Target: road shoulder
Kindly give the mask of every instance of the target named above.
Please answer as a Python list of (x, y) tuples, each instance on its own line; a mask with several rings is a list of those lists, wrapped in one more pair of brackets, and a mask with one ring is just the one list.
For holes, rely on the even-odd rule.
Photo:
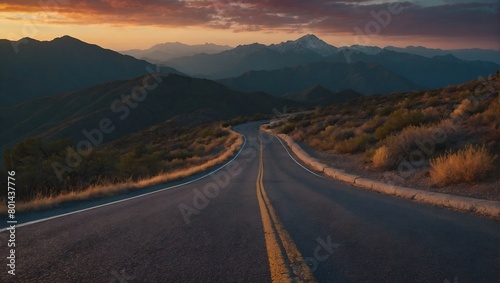
[(465, 197), (421, 190), (382, 182), (346, 172), (341, 169), (329, 167), (329, 165), (323, 163), (312, 157), (288, 136), (283, 134), (276, 134), (271, 131), (261, 127), (261, 130), (274, 135), (281, 139), (301, 161), (311, 168), (328, 176), (336, 180), (349, 183), (357, 187), (388, 195), (390, 195), (427, 204), (444, 207), (464, 212), (471, 212), (500, 220), (500, 202), (488, 200)]

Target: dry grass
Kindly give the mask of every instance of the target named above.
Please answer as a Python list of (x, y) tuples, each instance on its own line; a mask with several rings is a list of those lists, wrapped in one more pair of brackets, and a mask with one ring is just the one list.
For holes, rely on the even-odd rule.
[(461, 102), (458, 106), (450, 115), (451, 118), (458, 118), (463, 116), (473, 111), (477, 108), (472, 101), (468, 99), (465, 99), (461, 101)]
[[(243, 137), (230, 129), (230, 135), (225, 144), (226, 150), (215, 158), (196, 166), (191, 166), (187, 168), (180, 169), (170, 172), (160, 174), (151, 178), (142, 179), (137, 181), (131, 181), (120, 183), (109, 183), (92, 186), (80, 191), (74, 191), (54, 196), (46, 197), (40, 197), (28, 202), (19, 202), (16, 206), (16, 211), (20, 212), (44, 209), (56, 206), (62, 203), (73, 201), (84, 200), (99, 197), (115, 195), (121, 192), (139, 189), (155, 185), (178, 180), (204, 171), (222, 163), (232, 158), (242, 145), (243, 141)], [(7, 210), (5, 206), (2, 206), (0, 214), (5, 214)], [(192, 160), (185, 160), (188, 164)]]
[(370, 135), (364, 134), (360, 134), (362, 135), (359, 135), (335, 144), (334, 151), (338, 153), (351, 153), (351, 154), (359, 152), (365, 150), (371, 139)]
[(375, 168), (378, 168), (383, 169), (391, 167), (393, 165), (390, 153), (388, 147), (384, 145), (384, 146), (380, 147), (376, 149), (372, 159), (373, 164)]
[(432, 184), (442, 186), (450, 184), (465, 182), (469, 183), (482, 180), (494, 169), (494, 162), (497, 157), (490, 154), (484, 145), (482, 146), (476, 146), (468, 145), (467, 147), (455, 153), (450, 152), (438, 158), (431, 160), (431, 167), (430, 176)]
[(377, 155), (377, 162), (373, 161), (375, 167), (379, 169), (391, 169), (391, 166), (397, 164), (403, 160), (408, 159), (410, 155), (413, 152), (417, 151), (427, 158), (431, 157), (436, 154), (436, 148), (445, 146), (453, 140), (454, 138), (455, 129), (452, 122), (445, 120), (436, 125), (424, 126), (409, 126), (401, 131), (386, 138), (382, 143), (385, 148), (380, 150), (379, 155)]

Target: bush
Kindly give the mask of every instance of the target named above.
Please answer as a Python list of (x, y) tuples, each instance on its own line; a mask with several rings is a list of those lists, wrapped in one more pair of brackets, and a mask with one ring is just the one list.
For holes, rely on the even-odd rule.
[(283, 134), (287, 134), (291, 132), (296, 129), (296, 124), (292, 123), (290, 123), (286, 124), (281, 130), (282, 135)]
[(373, 133), (377, 128), (381, 126), (384, 121), (380, 116), (375, 116), (375, 117), (367, 121), (362, 125), (358, 128), (361, 128), (359, 129), (366, 133)]
[(334, 143), (329, 140), (316, 137), (314, 138), (309, 138), (308, 140), (308, 144), (312, 147), (318, 150), (323, 151), (330, 150), (334, 147)]
[[(397, 164), (402, 161), (410, 159), (411, 155), (414, 154), (413, 157), (418, 156), (417, 163), (422, 163), (418, 166), (424, 165), (423, 157), (428, 158), (434, 156), (437, 151), (443, 148), (448, 144), (453, 142), (454, 136), (454, 131), (453, 124), (449, 121), (443, 121), (437, 125), (427, 126), (409, 126), (397, 134), (392, 135), (387, 138), (381, 143), (386, 146), (388, 153), (387, 159), (390, 159), (385, 163), (393, 165)], [(387, 169), (390, 166), (381, 166)]]
[(340, 129), (336, 130), (332, 133), (334, 141), (342, 141), (353, 138), (355, 135), (353, 128), (349, 128), (347, 129)]
[(464, 182), (470, 183), (484, 179), (489, 173), (494, 170), (494, 163), (497, 157), (490, 154), (483, 144), (483, 146), (476, 146), (468, 145), (463, 149), (455, 153), (449, 152), (442, 156), (435, 159), (431, 160), (431, 169), (430, 174), (431, 182), (436, 185), (445, 185)]
[(499, 123), (500, 125), (500, 100), (496, 99), (495, 99), (481, 115), (482, 119), (485, 124), (491, 124), (496, 121), (498, 125)]
[(374, 153), (372, 161), (375, 168), (383, 169), (387, 169), (393, 165), (388, 148), (384, 144), (384, 146), (377, 148)]
[(476, 110), (477, 106), (478, 105), (472, 102), (472, 101), (468, 99), (464, 99), (450, 115), (451, 118), (458, 118), (470, 113)]
[(411, 125), (417, 125), (421, 123), (423, 118), (423, 114), (419, 111), (415, 110), (400, 109), (392, 113), (387, 120), (383, 125), (376, 129), (374, 135), (377, 140), (382, 140), (390, 134), (396, 131), (402, 130), (405, 127)]
[(386, 116), (388, 115), (397, 109), (395, 106), (389, 105), (387, 105), (382, 108), (380, 108), (376, 111), (377, 115), (382, 116)]
[(371, 140), (370, 136), (366, 134), (361, 134), (363, 135), (356, 136), (338, 143), (335, 145), (334, 150), (339, 153), (354, 153), (362, 151), (364, 151)]

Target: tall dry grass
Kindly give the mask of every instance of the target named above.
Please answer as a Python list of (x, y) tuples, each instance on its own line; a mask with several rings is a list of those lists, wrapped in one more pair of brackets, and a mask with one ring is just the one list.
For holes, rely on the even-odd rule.
[[(121, 192), (129, 191), (178, 180), (205, 171), (226, 161), (233, 157), (243, 143), (243, 137), (230, 129), (230, 134), (224, 145), (226, 150), (214, 158), (207, 161), (199, 165), (187, 167), (170, 172), (162, 173), (153, 177), (143, 179), (136, 181), (131, 181), (119, 183), (107, 183), (91, 186), (83, 190), (70, 192), (47, 197), (39, 197), (31, 201), (25, 202), (18, 202), (16, 206), (16, 211), (21, 212), (50, 208), (66, 202), (90, 199), (99, 197), (116, 195)], [(0, 214), (5, 214), (8, 209), (4, 206), (1, 207)], [(186, 166), (189, 165), (190, 160), (186, 160)]]
[(456, 183), (465, 182), (470, 183), (484, 179), (494, 168), (494, 163), (497, 157), (489, 153), (485, 146), (476, 146), (468, 145), (463, 149), (455, 153), (449, 152), (444, 155), (431, 160), (431, 167), (430, 176), (432, 184), (442, 186)]
[(388, 147), (384, 145), (376, 149), (374, 154), (372, 158), (372, 161), (375, 168), (384, 169), (391, 167), (393, 165), (393, 161), (390, 153)]

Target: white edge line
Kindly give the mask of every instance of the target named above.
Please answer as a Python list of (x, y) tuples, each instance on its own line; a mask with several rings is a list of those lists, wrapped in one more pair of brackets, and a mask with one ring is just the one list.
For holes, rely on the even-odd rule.
[[(190, 181), (165, 188), (157, 190), (152, 192), (146, 193), (132, 197), (103, 204), (83, 209), (75, 211), (53, 216), (20, 224), (19, 225), (15, 224), (16, 228), (30, 225), (58, 218), (91, 210), (119, 203), (154, 194), (193, 183), (209, 176), (221, 170), (225, 167), (231, 163), (239, 156), (246, 144), (246, 138), (243, 134), (239, 134), (244, 138), (244, 142), (237, 154), (228, 162), (219, 168), (207, 174)], [(8, 227), (0, 229), (0, 233), (6, 231)]]
[(272, 135), (278, 140), (286, 151), (290, 158), (297, 164), (305, 170), (314, 175), (320, 178), (325, 179), (324, 177), (310, 170), (301, 164), (295, 159), (293, 157), (289, 152), (286, 147), (283, 143), (280, 138), (273, 134), (270, 135)]

